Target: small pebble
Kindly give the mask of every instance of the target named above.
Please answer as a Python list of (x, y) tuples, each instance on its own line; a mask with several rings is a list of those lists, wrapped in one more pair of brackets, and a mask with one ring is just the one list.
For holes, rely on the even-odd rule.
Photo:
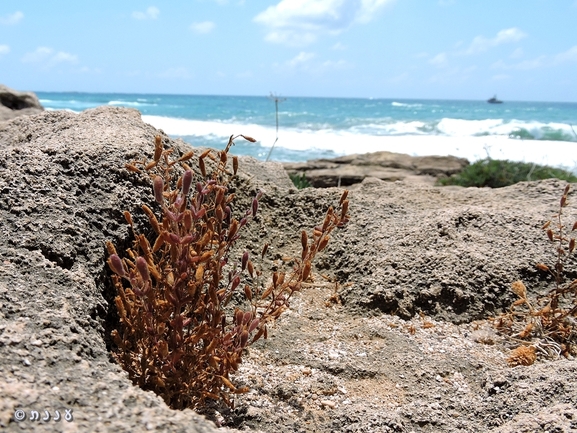
[(340, 356), (338, 352), (331, 350), (330, 350), (328, 354), (329, 358), (334, 359), (338, 359)]
[(336, 407), (336, 403), (330, 400), (321, 400), (321, 404), (326, 407), (333, 409)]
[(23, 361), (24, 365), (29, 366), (31, 366), (31, 362), (28, 359), (24, 358)]

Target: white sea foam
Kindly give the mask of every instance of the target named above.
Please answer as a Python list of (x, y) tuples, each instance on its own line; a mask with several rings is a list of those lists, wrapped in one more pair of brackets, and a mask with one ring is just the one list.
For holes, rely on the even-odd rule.
[[(472, 162), (489, 156), (495, 159), (504, 159), (556, 166), (562, 166), (574, 170), (577, 166), (576, 142), (510, 139), (507, 135), (495, 135), (473, 136), (471, 132), (482, 130), (478, 128), (456, 126), (452, 136), (440, 135), (375, 135), (358, 133), (353, 131), (280, 129), (277, 146), (295, 151), (330, 150), (337, 155), (383, 151), (388, 151), (413, 155), (451, 155), (465, 158)], [(270, 147), (274, 143), (276, 135), (275, 128), (251, 124), (238, 124), (209, 121), (200, 121), (144, 115), (143, 120), (171, 135), (178, 136), (221, 138), (225, 139), (234, 134), (242, 134), (254, 137), (261, 146)], [(492, 128), (499, 128), (499, 123), (495, 122)], [(468, 129), (468, 135), (461, 132)], [(447, 130), (451, 129), (450, 121)]]
[(212, 121), (204, 121), (183, 119), (159, 116), (143, 115), (142, 120), (149, 123), (155, 127), (163, 130), (168, 134), (181, 136), (216, 137), (228, 138), (230, 135), (242, 133), (246, 135), (251, 135), (247, 130), (262, 132), (259, 130), (268, 128), (256, 125), (237, 124)]
[(133, 101), (125, 101), (113, 100), (108, 102), (108, 105), (121, 106), (141, 107), (144, 106), (155, 106), (158, 104)]
[(400, 107), (422, 107), (423, 105), (424, 104), (416, 103), (411, 104), (409, 103), (404, 103), (393, 101), (392, 103), (391, 101), (391, 106)]
[(39, 102), (42, 104), (46, 105), (57, 104), (55, 105), (69, 104), (71, 105), (82, 104), (82, 102), (77, 100), (72, 99), (68, 100), (57, 100), (45, 99), (39, 98)]
[(374, 123), (368, 123), (370, 124), (356, 126), (349, 128), (349, 131), (353, 133), (358, 133), (374, 135), (398, 135), (417, 134), (419, 135), (429, 133), (425, 130), (434, 128), (423, 121), (409, 121), (407, 122), (399, 122), (378, 124)]
[(77, 114), (81, 112), (79, 111), (73, 110), (69, 108), (60, 109), (52, 108), (47, 107), (47, 108), (44, 109), (47, 111), (64, 111), (73, 113)]
[(503, 125), (503, 119), (472, 120), (468, 120), (447, 118), (443, 118), (438, 124), (437, 127), (438, 131), (446, 135), (453, 136), (472, 136), (487, 133), (489, 134), (497, 128)]
[(79, 112), (86, 109), (91, 108), (95, 108), (101, 104), (93, 102), (73, 99), (62, 99), (64, 100), (39, 98), (39, 102), (44, 106), (46, 110), (62, 110), (75, 112)]
[(508, 136), (521, 130), (524, 130), (537, 140), (546, 138), (546, 133), (552, 131), (560, 131), (568, 137), (570, 137), (572, 133), (570, 125), (559, 123), (543, 123), (535, 121), (528, 122), (524, 121), (513, 120), (505, 122), (501, 119), (469, 120), (444, 118), (437, 124), (436, 129), (441, 133), (450, 136), (458, 136), (499, 135)]

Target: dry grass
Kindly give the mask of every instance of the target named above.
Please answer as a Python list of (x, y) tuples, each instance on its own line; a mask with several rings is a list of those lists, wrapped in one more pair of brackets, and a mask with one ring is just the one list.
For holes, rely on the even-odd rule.
[(553, 277), (554, 287), (543, 297), (529, 297), (527, 288), (522, 281), (516, 281), (512, 283), (512, 290), (518, 298), (511, 307), (510, 311), (501, 315), (494, 320), (495, 327), (506, 335), (525, 342), (532, 342), (532, 346), (528, 347), (522, 346), (512, 352), (509, 361), (513, 365), (527, 365), (536, 359), (531, 356), (526, 356), (528, 350), (551, 356), (568, 356), (577, 354), (577, 280), (565, 281), (565, 267), (569, 256), (574, 253), (576, 245), (574, 234), (577, 229), (577, 221), (567, 227), (563, 210), (567, 206), (570, 187), (569, 183), (565, 188), (559, 203), (559, 209), (552, 219), (546, 222), (542, 227), (549, 241), (555, 250), (556, 260), (552, 267), (541, 262), (535, 265), (540, 272), (547, 273)]

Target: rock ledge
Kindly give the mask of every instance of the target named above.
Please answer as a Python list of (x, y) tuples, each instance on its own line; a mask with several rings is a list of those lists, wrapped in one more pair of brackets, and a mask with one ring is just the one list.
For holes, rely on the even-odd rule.
[(413, 156), (385, 151), (364, 154), (356, 154), (330, 159), (321, 159), (308, 161), (304, 163), (285, 163), (284, 166), (289, 174), (304, 175), (313, 187), (347, 186), (360, 183), (367, 177), (372, 177), (387, 181), (396, 181), (401, 180), (424, 184), (434, 185), (439, 178), (448, 177), (463, 170), (470, 163), (466, 159), (449, 156)]

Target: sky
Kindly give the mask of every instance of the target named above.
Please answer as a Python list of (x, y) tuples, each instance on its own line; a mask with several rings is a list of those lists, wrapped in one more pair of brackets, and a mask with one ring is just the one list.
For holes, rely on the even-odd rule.
[(325, 97), (358, 97), (424, 99), (486, 99), (496, 94), (502, 100), (577, 102), (577, 0), (164, 0), (102, 0), (98, 1), (32, 0), (1, 0), (0, 5), (0, 83), (19, 90), (222, 95), (269, 95)]

